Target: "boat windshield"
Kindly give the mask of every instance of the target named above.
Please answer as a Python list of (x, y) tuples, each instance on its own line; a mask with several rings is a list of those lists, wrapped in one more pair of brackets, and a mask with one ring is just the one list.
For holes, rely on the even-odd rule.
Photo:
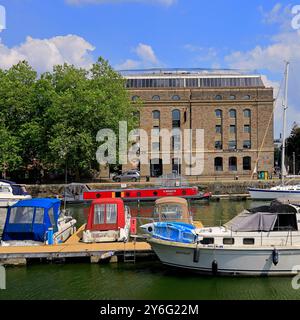
[(181, 220), (183, 217), (183, 213), (182, 206), (177, 204), (163, 204), (156, 207), (156, 213), (160, 218), (161, 221), (168, 221)]
[(28, 224), (32, 223), (34, 214), (34, 208), (32, 207), (15, 207), (11, 209), (9, 221), (10, 224)]

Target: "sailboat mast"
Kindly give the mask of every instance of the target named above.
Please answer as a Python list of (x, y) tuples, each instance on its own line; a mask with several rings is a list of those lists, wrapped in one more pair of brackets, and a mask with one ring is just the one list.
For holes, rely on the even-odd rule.
[(286, 141), (286, 114), (288, 107), (288, 83), (289, 71), (289, 67), (290, 63), (288, 62), (286, 62), (285, 75), (285, 89), (283, 106), (284, 110), (283, 115), (283, 123), (282, 142), (282, 150), (281, 169), (281, 184), (284, 185), (284, 175), (286, 171), (285, 166), (285, 161)]

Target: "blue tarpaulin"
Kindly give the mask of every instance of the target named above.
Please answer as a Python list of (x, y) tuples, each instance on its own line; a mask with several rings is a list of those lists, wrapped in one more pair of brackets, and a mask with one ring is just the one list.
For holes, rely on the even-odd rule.
[(44, 242), (46, 237), (46, 234), (49, 228), (53, 228), (54, 233), (57, 231), (57, 222), (59, 215), (59, 211), (61, 203), (60, 199), (40, 198), (35, 198), (37, 199), (22, 200), (10, 207), (8, 209), (5, 225), (2, 237), (3, 241), (18, 240), (30, 240)]

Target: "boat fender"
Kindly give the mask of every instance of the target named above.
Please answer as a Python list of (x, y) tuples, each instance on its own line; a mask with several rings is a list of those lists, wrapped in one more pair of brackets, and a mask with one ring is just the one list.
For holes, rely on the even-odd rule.
[(213, 275), (217, 275), (218, 271), (218, 264), (216, 260), (215, 259), (212, 263), (212, 273)]
[(194, 250), (193, 258), (193, 262), (195, 263), (198, 263), (199, 262), (200, 254), (200, 247), (199, 249), (198, 244)]
[(278, 264), (279, 260), (279, 255), (278, 250), (274, 248), (274, 249), (272, 253), (272, 260), (274, 265), (276, 266)]

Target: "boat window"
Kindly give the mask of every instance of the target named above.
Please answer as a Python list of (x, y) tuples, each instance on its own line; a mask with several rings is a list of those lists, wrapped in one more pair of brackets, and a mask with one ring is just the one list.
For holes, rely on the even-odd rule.
[(285, 231), (287, 230), (292, 231), (296, 231), (298, 230), (297, 226), (297, 222), (296, 215), (294, 214), (278, 214), (277, 217), (273, 230), (274, 231)]
[(214, 244), (214, 238), (202, 238), (204, 239), (200, 241), (200, 243), (205, 245)]
[(32, 207), (13, 207), (15, 208), (11, 208), (9, 222), (11, 224), (28, 224), (32, 223), (33, 219), (34, 212), (34, 208)]
[(163, 204), (165, 205), (161, 205), (159, 209), (158, 209), (160, 213), (161, 219), (162, 220), (175, 220), (182, 219), (182, 208), (180, 205), (174, 204)]
[(234, 238), (223, 238), (223, 244), (226, 245), (233, 245), (234, 243)]
[(0, 186), (0, 192), (6, 193), (10, 193), (11, 192), (9, 188), (9, 187), (2, 186), (1, 188)]
[(105, 205), (103, 204), (98, 205), (98, 204), (94, 206), (94, 224), (103, 224), (104, 222), (105, 209)]
[(44, 209), (42, 208), (36, 208), (35, 219), (35, 221), (33, 221), (37, 224), (43, 224), (44, 220)]
[(255, 243), (255, 239), (253, 238), (244, 238), (243, 240), (243, 244), (246, 245), (254, 245)]
[(53, 227), (55, 227), (55, 222), (54, 213), (54, 209), (52, 208), (51, 207), (48, 211), (48, 216), (49, 214), (50, 221)]
[(106, 223), (111, 224), (115, 224), (117, 221), (117, 204), (107, 204), (106, 207)]

